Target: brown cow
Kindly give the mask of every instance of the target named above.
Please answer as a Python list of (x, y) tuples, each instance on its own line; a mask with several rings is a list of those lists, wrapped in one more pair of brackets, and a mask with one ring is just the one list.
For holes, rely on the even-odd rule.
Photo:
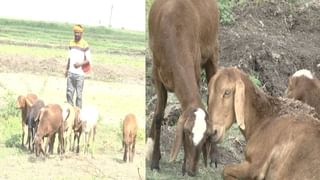
[(289, 78), (288, 87), (286, 91), (287, 98), (291, 98), (299, 100), (315, 108), (318, 114), (320, 115), (320, 80), (315, 77), (309, 70), (308, 70), (303, 69), (296, 72), (290, 77)]
[[(152, 76), (157, 95), (157, 102), (151, 128), (149, 132), (147, 159), (151, 159), (151, 169), (159, 169), (159, 161), (161, 157), (160, 150), (160, 131), (167, 99), (167, 91), (174, 92), (180, 102), (182, 109), (182, 114), (178, 120), (174, 144), (171, 150), (170, 161), (175, 161), (181, 145), (183, 144), (185, 153), (183, 167), (183, 175), (186, 171), (190, 176), (194, 176), (197, 168), (197, 164), (203, 145), (207, 138), (209, 124), (206, 111), (201, 99), (199, 89), (199, 85), (201, 68), (205, 68), (207, 81), (215, 74), (218, 64), (218, 42), (217, 38), (219, 21), (217, 5), (215, 0), (157, 0), (152, 5), (149, 16), (149, 44), (153, 57), (153, 63)], [(204, 150), (205, 160), (207, 156)]]
[[(137, 131), (137, 121), (135, 115), (130, 113), (126, 115), (124, 120), (123, 123), (123, 146), (125, 150), (124, 151), (123, 161), (126, 162), (133, 162), (133, 159), (135, 151), (135, 147)], [(128, 157), (129, 155), (129, 159)]]
[[(38, 118), (39, 122), (36, 134), (34, 140), (35, 147), (36, 151), (36, 155), (39, 156), (40, 152), (44, 155), (46, 155), (48, 146), (54, 138), (55, 135), (58, 131), (59, 139), (59, 143), (58, 152), (63, 153), (64, 151), (64, 141), (63, 137), (64, 127), (62, 111), (62, 108), (57, 104), (48, 104), (48, 105), (41, 109), (41, 111)], [(48, 137), (48, 139), (45, 146), (45, 150), (43, 150), (43, 139), (44, 137)]]
[(320, 121), (316, 118), (317, 115), (313, 108), (298, 101), (272, 97), (265, 94), (250, 81), (249, 77), (236, 68), (227, 68), (218, 71), (216, 75), (211, 80), (209, 86), (209, 116), (213, 119), (216, 136), (216, 141), (221, 141), (225, 133), (230, 127), (235, 119), (247, 142), (245, 154), (245, 159), (241, 164), (227, 165), (225, 166), (223, 174), (225, 180), (245, 179), (274, 180), (317, 180), (320, 176)]
[[(21, 120), (22, 128), (22, 140), (21, 147), (24, 147), (24, 138), (25, 134), (28, 130), (28, 126), (27, 117), (31, 107), (36, 100), (38, 99), (37, 95), (30, 93), (25, 96), (22, 95), (18, 96), (16, 106), (17, 108), (21, 109), (21, 116), (22, 122)], [(27, 141), (26, 145), (28, 143)]]

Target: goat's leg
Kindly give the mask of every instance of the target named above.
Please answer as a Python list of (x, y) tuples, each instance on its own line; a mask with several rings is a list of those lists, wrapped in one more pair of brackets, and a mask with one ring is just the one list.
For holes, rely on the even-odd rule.
[(32, 128), (28, 127), (27, 140), (28, 150), (32, 151), (31, 150), (31, 145), (30, 147), (31, 142), (30, 144), (31, 138), (31, 129)]
[(207, 139), (202, 148), (202, 151), (204, 162), (205, 167), (207, 167), (207, 163), (208, 151), (210, 148), (210, 141), (209, 143)]
[(85, 141), (84, 146), (84, 154), (87, 153), (88, 149), (88, 132), (85, 132), (85, 138), (84, 136)]
[(249, 177), (249, 175), (250, 163), (247, 161), (245, 161), (239, 164), (231, 165), (226, 165), (223, 171), (224, 180), (228, 180), (245, 179), (251, 179), (251, 177)]
[(214, 47), (213, 50), (213, 54), (209, 57), (207, 61), (204, 65), (205, 70), (206, 72), (206, 76), (207, 84), (208, 84), (211, 78), (217, 71), (218, 65), (219, 51), (218, 42), (216, 42)]
[(45, 156), (48, 151), (47, 152), (48, 149), (48, 145), (49, 147), (49, 153), (50, 151), (50, 145), (52, 140), (52, 136), (55, 136), (55, 134), (51, 135), (48, 135), (48, 136), (47, 140), (45, 144), (45, 149), (44, 154)]
[(33, 127), (31, 130), (31, 151), (33, 154), (34, 151), (34, 147), (33, 142), (34, 140), (35, 130)]
[(62, 127), (60, 127), (58, 135), (59, 139), (59, 142), (60, 146), (59, 144), (60, 148), (60, 155), (64, 153), (65, 152), (64, 145), (64, 135), (63, 137), (64, 128)]
[(79, 132), (79, 134), (77, 136), (77, 147), (76, 152), (79, 153), (80, 151), (79, 147), (80, 149), (79, 145), (80, 146), (79, 144), (81, 136), (81, 132)]
[(161, 159), (160, 148), (160, 141), (161, 127), (161, 123), (163, 119), (165, 107), (167, 102), (167, 91), (164, 86), (161, 82), (158, 76), (158, 73), (155, 67), (153, 70), (154, 84), (156, 89), (157, 95), (157, 103), (155, 109), (155, 113), (153, 119), (151, 128), (149, 132), (149, 137), (148, 141), (151, 141), (151, 144), (153, 144), (153, 151), (148, 153), (152, 153), (151, 162), (151, 170), (155, 169), (159, 170), (160, 169), (159, 164), (159, 160)]
[(24, 124), (22, 120), (22, 133), (21, 137), (22, 141), (21, 144), (21, 148), (25, 147), (24, 146)]
[(135, 153), (135, 147), (136, 139), (136, 135), (133, 139), (132, 147), (131, 152), (131, 157), (130, 162), (133, 162), (133, 160)]
[(72, 147), (71, 151), (74, 152), (74, 148), (77, 136), (77, 134), (79, 133), (75, 132), (73, 134), (73, 140)]
[(91, 142), (92, 146), (91, 144), (92, 154), (91, 153), (92, 156), (93, 157), (95, 149), (95, 140), (96, 130), (96, 126), (94, 126), (92, 130), (92, 144)]
[(128, 148), (128, 152), (129, 160), (126, 162), (132, 162), (132, 143), (130, 143)]
[(22, 128), (22, 148), (26, 146), (24, 145), (27, 145), (28, 142), (27, 141), (25, 142), (24, 143), (25, 139), (26, 138), (24, 138), (26, 133), (28, 132), (28, 127), (23, 121), (22, 125), (23, 123)]
[[(72, 129), (71, 132), (67, 137), (69, 141), (69, 151), (73, 151), (74, 146), (72, 147), (72, 136), (74, 133)], [(74, 142), (73, 144), (74, 145)]]
[(50, 139), (49, 148), (49, 153), (52, 154), (53, 154), (54, 145), (56, 134), (55, 132), (54, 135), (53, 133)]
[(209, 153), (210, 155), (210, 167), (212, 167), (212, 164), (215, 163), (215, 167), (217, 168), (217, 166), (219, 155), (218, 148), (216, 144), (212, 142), (211, 141), (211, 145)]
[(128, 152), (128, 148), (129, 146), (130, 145), (126, 144), (124, 146), (124, 152), (123, 161), (126, 162), (127, 162), (127, 158), (129, 158), (127, 156)]

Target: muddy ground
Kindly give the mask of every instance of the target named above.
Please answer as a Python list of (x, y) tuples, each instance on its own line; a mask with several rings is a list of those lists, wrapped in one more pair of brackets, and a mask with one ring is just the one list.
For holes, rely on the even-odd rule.
[[(219, 31), (220, 52), (219, 65), (224, 67), (229, 66), (236, 66), (248, 73), (254, 75), (261, 81), (263, 90), (267, 93), (276, 96), (282, 96), (287, 86), (288, 77), (296, 71), (300, 69), (310, 69), (319, 79), (320, 75), (320, 67), (316, 67), (320, 62), (320, 2), (316, 0), (296, 4), (288, 3), (288, 1), (282, 0), (256, 3), (252, 2), (248, 2), (235, 8), (234, 12), (235, 22), (231, 25), (221, 25)], [(179, 104), (173, 94), (169, 96), (165, 116), (165, 120), (164, 124), (169, 127), (162, 128), (162, 153), (169, 154), (172, 142), (171, 141), (175, 128), (170, 128), (181, 112)], [(220, 157), (219, 161), (223, 164), (227, 164), (240, 161), (243, 157), (243, 149), (245, 144), (240, 134), (239, 137), (231, 137), (226, 139), (232, 145), (228, 149), (220, 147), (220, 153), (225, 155)], [(147, 129), (150, 128), (156, 98), (154, 90), (151, 80), (151, 68), (152, 62), (150, 52), (147, 57), (147, 77), (146, 75), (147, 95)], [(203, 98), (206, 94), (206, 87), (202, 86)], [(149, 168), (149, 163), (146, 167)]]

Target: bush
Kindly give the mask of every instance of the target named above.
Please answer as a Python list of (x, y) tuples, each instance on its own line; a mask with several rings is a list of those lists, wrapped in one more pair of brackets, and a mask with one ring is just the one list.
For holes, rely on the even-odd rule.
[(221, 0), (218, 2), (220, 17), (220, 22), (223, 24), (232, 24), (235, 20), (232, 12), (233, 8), (235, 5), (236, 4), (234, 0)]
[(8, 120), (10, 116), (11, 117), (17, 117), (19, 114), (20, 110), (17, 108), (16, 107), (16, 98), (12, 93), (8, 92), (6, 95), (2, 96), (0, 101), (4, 103), (0, 105), (0, 118), (3, 119)]

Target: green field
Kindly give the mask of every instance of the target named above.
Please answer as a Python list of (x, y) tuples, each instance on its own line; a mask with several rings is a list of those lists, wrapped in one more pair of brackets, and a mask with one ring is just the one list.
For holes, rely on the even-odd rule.
[[(40, 47), (52, 47), (64, 49), (68, 46), (69, 42), (73, 37), (72, 24), (62, 23), (50, 23), (46, 22), (30, 21), (7, 19), (0, 19), (0, 41), (4, 41), (13, 42), (19, 44), (27, 44)], [(92, 48), (94, 52), (104, 53), (109, 52), (123, 52), (128, 53), (139, 54), (144, 53), (145, 45), (145, 36), (144, 32), (132, 31), (127, 30), (113, 29), (102, 27), (96, 27), (84, 26), (84, 38), (88, 41)]]

